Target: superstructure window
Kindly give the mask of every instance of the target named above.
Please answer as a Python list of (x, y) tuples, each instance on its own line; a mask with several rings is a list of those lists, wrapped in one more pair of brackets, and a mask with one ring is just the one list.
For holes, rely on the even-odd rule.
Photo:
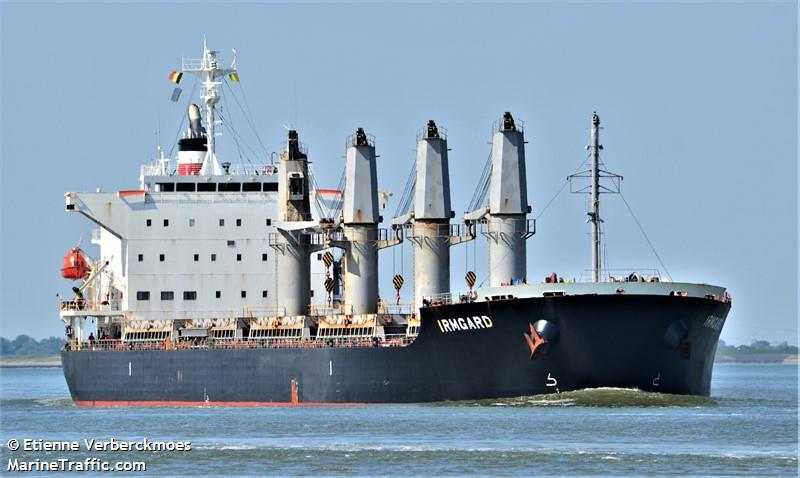
[(266, 219), (266, 226), (271, 226), (271, 219)]
[(197, 262), (199, 261), (199, 254), (194, 254), (193, 257), (194, 261)]
[(183, 299), (186, 300), (196, 300), (196, 291), (184, 291), (183, 294)]
[(165, 260), (165, 256), (164, 254), (160, 254), (159, 256), (159, 260), (160, 262), (164, 262)]
[(136, 299), (140, 301), (145, 301), (149, 300), (150, 296), (150, 295), (149, 291), (137, 291), (136, 294)]
[(221, 299), (221, 291), (216, 291), (215, 294), (215, 298), (219, 299), (220, 297)]
[(216, 190), (216, 183), (200, 183), (198, 184), (197, 185), (197, 191), (200, 192), (215, 192)]
[(322, 253), (318, 253), (317, 256), (317, 260), (320, 261), (322, 260), (323, 255)]
[(242, 225), (242, 219), (238, 218), (236, 220), (236, 226), (239, 227)]
[(262, 298), (267, 298), (268, 294), (268, 291), (266, 290), (262, 290)]
[(241, 185), (241, 183), (236, 182), (233, 182), (229, 183), (219, 183), (218, 186), (218, 191), (221, 192), (236, 192), (240, 191)]
[(143, 262), (143, 256), (144, 258), (143, 254), (138, 254), (138, 262)]
[(176, 190), (179, 192), (194, 192), (195, 190), (195, 183), (176, 183)]
[(158, 192), (173, 192), (175, 189), (175, 184), (173, 183), (158, 183), (156, 184), (157, 188), (156, 188)]
[(241, 291), (241, 298), (246, 298), (246, 291)]
[(152, 223), (152, 220), (151, 219), (147, 219), (146, 221), (146, 225), (147, 227), (151, 227)]
[(267, 183), (263, 183), (263, 191), (266, 192), (277, 192), (278, 190), (278, 183), (276, 182), (271, 182)]
[[(289, 199), (293, 200), (298, 199), (302, 199), (304, 192), (304, 181), (302, 177), (289, 177)], [(300, 174), (298, 173), (289, 173), (292, 174)]]
[(259, 192), (261, 189), (261, 184), (259, 183), (243, 183), (242, 186), (242, 191), (245, 192)]
[(162, 301), (169, 301), (174, 300), (174, 291), (161, 291), (160, 296)]
[(212, 262), (216, 261), (216, 256), (217, 258), (216, 254), (211, 254), (210, 258)]
[(225, 222), (224, 219), (219, 219), (219, 225), (220, 227), (224, 226)]
[(236, 260), (239, 261), (243, 260), (242, 259), (242, 254), (237, 254), (236, 256)]
[(189, 221), (189, 227), (194, 227), (195, 225), (195, 220), (194, 218), (190, 218)]
[(268, 255), (267, 253), (262, 253), (262, 261), (267, 261)]
[(164, 219), (163, 221), (163, 225), (164, 227), (168, 227), (169, 225), (169, 221), (168, 219)]

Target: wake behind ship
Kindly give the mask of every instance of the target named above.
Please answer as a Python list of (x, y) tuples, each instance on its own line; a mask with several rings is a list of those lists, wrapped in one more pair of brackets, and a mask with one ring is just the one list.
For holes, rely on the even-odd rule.
[[(100, 227), (92, 233), (92, 242), (100, 247), (96, 261), (77, 246), (65, 256), (61, 275), (77, 282), (72, 299), (60, 301), (60, 316), (66, 327), (67, 343), (60, 357), (73, 401), (79, 405), (300, 405), (434, 401), (512, 397), (596, 387), (621, 387), (669, 393), (709, 395), (715, 350), (732, 301), (723, 287), (674, 281), (655, 272), (630, 271), (615, 275), (601, 265), (600, 194), (618, 189), (621, 178), (601, 169), (598, 115), (592, 115), (589, 169), (569, 178), (590, 196), (592, 269), (590, 282), (568, 281), (553, 274), (540, 283), (527, 280), (525, 243), (536, 232), (527, 195), (524, 125), (508, 111), (492, 128), (492, 149), (467, 212), (459, 224), (451, 224), (447, 132), (432, 120), (418, 133), (414, 168), (389, 229), (379, 228), (389, 195), (379, 191), (375, 139), (361, 128), (347, 138), (344, 175), (338, 189), (320, 189), (310, 167), (309, 155), (296, 130), (290, 130), (277, 163), (236, 165), (217, 159), (215, 128), (221, 124), (215, 109), (224, 87), (235, 98), (239, 78), (234, 61), (226, 68), (217, 52), (204, 47), (201, 60), (185, 60), (169, 79), (179, 85), (185, 73), (198, 78), (203, 105), (187, 104), (189, 125), (179, 142), (176, 161), (164, 155), (141, 169), (139, 189), (65, 194), (67, 211), (80, 213)], [(378, 289), (378, 251), (402, 244), (413, 248), (413, 303), (400, 303), (405, 277), (394, 274), (395, 300), (385, 300)], [(486, 283), (476, 286), (477, 274), (466, 272), (467, 293), (450, 294), (450, 247), (486, 237), (489, 257)], [(173, 91), (173, 100), (180, 100), (180, 86)]]

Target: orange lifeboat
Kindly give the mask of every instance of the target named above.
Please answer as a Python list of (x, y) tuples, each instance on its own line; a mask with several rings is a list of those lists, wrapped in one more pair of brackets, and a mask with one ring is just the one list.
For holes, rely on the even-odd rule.
[(62, 277), (72, 280), (82, 279), (88, 277), (90, 271), (89, 266), (80, 248), (77, 247), (72, 249), (64, 256), (61, 269)]

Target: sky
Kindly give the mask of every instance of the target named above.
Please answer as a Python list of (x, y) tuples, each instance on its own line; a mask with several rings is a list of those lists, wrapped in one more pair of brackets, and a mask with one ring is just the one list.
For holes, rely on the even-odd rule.
[[(139, 165), (151, 160), (158, 141), (169, 151), (185, 114), (185, 102), (170, 103), (169, 72), (179, 68), (181, 57), (200, 58), (204, 33), (210, 46), (229, 58), (237, 50), (241, 97), (251, 110), (258, 138), (235, 103), (223, 111), (251, 148), (241, 155), (226, 129), (217, 141), (222, 161), (264, 163), (270, 151), (278, 151), (288, 123), (299, 130), (321, 187), (336, 187), (343, 168), (344, 139), (360, 126), (377, 137), (379, 189), (395, 193), (383, 226), (387, 228), (414, 160), (415, 133), (430, 118), (449, 130), (452, 203), (459, 216), (467, 207), (488, 154), (491, 125), (507, 110), (525, 122), (528, 191), (538, 232), (528, 243), (528, 280), (539, 280), (554, 271), (565, 277), (579, 277), (591, 266), (585, 196), (561, 192), (543, 214), (544, 207), (586, 158), (591, 114), (596, 110), (602, 119), (603, 160), (607, 169), (624, 176), (622, 192), (674, 280), (727, 286), (734, 303), (721, 337), (729, 343), (749, 343), (756, 339), (798, 343), (797, 5), (793, 2), (636, 3), (632, 2), (375, 4), (371, 3), (71, 3), (3, 2), (0, 6), (1, 75), (0, 96), (0, 336), (25, 334), (38, 338), (63, 334), (54, 294), (69, 292), (71, 284), (59, 276), (61, 257), (83, 236), (87, 245), (92, 223), (64, 211), (64, 192), (137, 188)], [(663, 270), (619, 196), (603, 196), (607, 267)], [(452, 248), (453, 290), (464, 290), (464, 272), (475, 269), (479, 282), (486, 277), (485, 239)], [(412, 274), (410, 246), (381, 252), (381, 291), (390, 296), (392, 273)], [(184, 80), (184, 95), (190, 95), (192, 82)]]

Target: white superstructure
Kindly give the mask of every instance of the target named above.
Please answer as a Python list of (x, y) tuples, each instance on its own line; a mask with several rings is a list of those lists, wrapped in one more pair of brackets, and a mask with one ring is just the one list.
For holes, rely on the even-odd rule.
[[(340, 298), (333, 290), (329, 296), (323, 282), (332, 275), (321, 259), (326, 247), (315, 247), (304, 260), (306, 280), (298, 284), (278, 272), (280, 253), (275, 243), (282, 220), (279, 203), (280, 180), (295, 181), (298, 173), (281, 171), (283, 164), (237, 165), (219, 161), (215, 153), (215, 125), (219, 124), (214, 112), (225, 76), (235, 73), (235, 64), (223, 68), (216, 52), (204, 47), (202, 60), (182, 60), (183, 70), (200, 76), (206, 121), (202, 121), (199, 106), (190, 103), (188, 111), (189, 124), (174, 160), (161, 155), (152, 162), (141, 167), (139, 188), (108, 192), (66, 192), (66, 211), (81, 213), (100, 227), (92, 233), (92, 243), (99, 245), (99, 256), (93, 261), (84, 254), (94, 271), (102, 265), (102, 273), (80, 278), (84, 281), (73, 299), (62, 301), (61, 315), (77, 341), (81, 339), (85, 317), (98, 317), (98, 334), (156, 339), (166, 338), (161, 329), (180, 338), (182, 330), (220, 327), (231, 331), (221, 336), (241, 337), (252, 329), (244, 320), (278, 318), (280, 323), (305, 328), (310, 324), (287, 316), (308, 315), (309, 306), (323, 306)], [(333, 190), (313, 190), (308, 169), (302, 182), (307, 201), (337, 202), (342, 192)], [(288, 314), (286, 300), (279, 300), (281, 292), (299, 285), (304, 293), (290, 293), (303, 303), (292, 303)], [(317, 225), (323, 217), (306, 203), (303, 220)]]

